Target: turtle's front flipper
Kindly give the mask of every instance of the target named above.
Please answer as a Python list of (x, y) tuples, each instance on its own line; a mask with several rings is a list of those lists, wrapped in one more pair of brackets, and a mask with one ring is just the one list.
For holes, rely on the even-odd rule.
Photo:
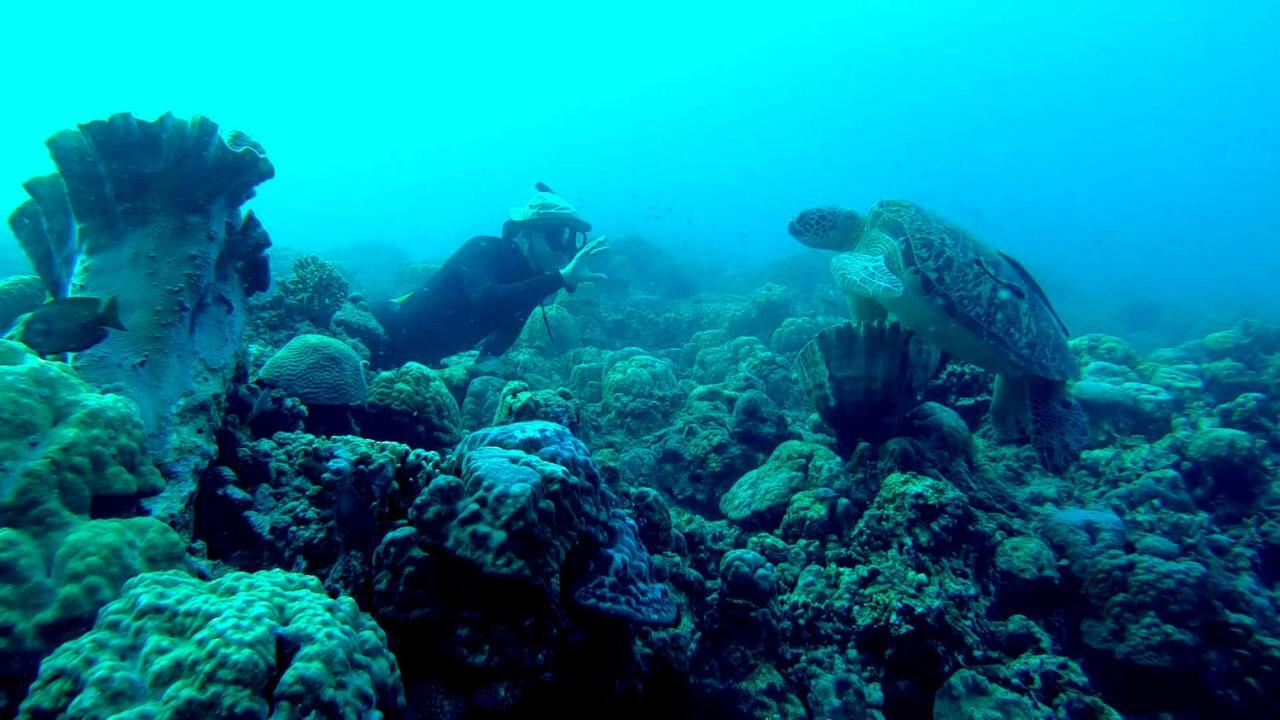
[(835, 257), (831, 262), (830, 269), (835, 280), (845, 293), (874, 299), (899, 297), (904, 293), (905, 287), (901, 279), (892, 273), (886, 264), (884, 256), (852, 252), (846, 252)]
[(1029, 397), (1031, 409), (1031, 442), (1041, 463), (1051, 473), (1060, 474), (1078, 459), (1088, 437), (1088, 421), (1082, 407), (1068, 392), (1065, 383), (1041, 379), (1031, 379)]

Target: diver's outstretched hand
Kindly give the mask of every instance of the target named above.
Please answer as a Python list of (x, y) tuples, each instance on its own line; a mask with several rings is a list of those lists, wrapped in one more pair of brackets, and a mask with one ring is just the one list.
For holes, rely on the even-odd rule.
[(587, 243), (560, 272), (565, 282), (566, 286), (572, 289), (582, 282), (586, 282), (607, 279), (605, 274), (594, 272), (587, 267), (587, 259), (608, 250), (607, 236), (601, 236)]

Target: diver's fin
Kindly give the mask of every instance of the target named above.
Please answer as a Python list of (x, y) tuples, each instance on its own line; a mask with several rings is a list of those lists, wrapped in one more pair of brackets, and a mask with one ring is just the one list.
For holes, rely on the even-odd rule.
[(845, 293), (863, 297), (878, 298), (891, 298), (901, 296), (905, 290), (904, 282), (892, 273), (886, 265), (884, 256), (853, 252), (845, 252), (837, 256), (831, 261), (830, 270), (837, 283)]
[(98, 321), (101, 326), (122, 331), (127, 331), (120, 320), (117, 297), (112, 295), (104, 304), (101, 310)]

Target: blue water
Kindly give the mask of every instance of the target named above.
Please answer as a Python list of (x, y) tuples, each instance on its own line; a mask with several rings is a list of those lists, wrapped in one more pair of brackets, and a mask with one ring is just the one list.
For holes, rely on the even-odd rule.
[[(399, 2), (262, 10), (246, 4), (35, 4), (6, 10), (0, 45), (8, 110), (0, 121), (0, 206), (15, 207), (24, 197), (21, 181), (52, 168), (41, 141), (57, 130), (124, 111), (140, 116), (207, 114), (226, 129), (241, 128), (265, 145), (278, 172), (253, 202), (278, 246), (321, 251), (382, 243), (419, 257), (440, 259), (471, 234), (496, 233), (508, 207), (522, 203), (539, 179), (574, 201), (602, 234), (639, 234), (695, 258), (729, 264), (767, 261), (801, 249), (785, 233), (786, 218), (803, 207), (831, 202), (864, 209), (881, 196), (906, 197), (931, 207), (1019, 257), (1041, 280), (1073, 331), (1196, 333), (1245, 315), (1280, 319), (1279, 273), (1280, 117), (1280, 12), (1273, 2), (863, 3), (705, 4), (649, 2), (610, 9), (598, 4), (488, 4), (484, 9), (405, 9)], [(4, 271), (15, 270), (17, 254), (6, 246)]]

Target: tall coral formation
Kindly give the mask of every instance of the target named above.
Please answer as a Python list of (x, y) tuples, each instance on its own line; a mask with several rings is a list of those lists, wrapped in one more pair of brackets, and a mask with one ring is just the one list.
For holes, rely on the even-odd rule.
[(256, 144), (231, 147), (219, 137), (217, 124), (202, 116), (184, 121), (168, 113), (153, 122), (141, 121), (127, 113), (55, 133), (46, 142), (58, 173), (30, 179), (24, 186), (31, 196), (9, 218), (15, 234), (52, 296), (117, 297), (125, 332), (113, 332), (105, 341), (77, 355), (75, 365), (84, 377), (99, 386), (118, 389), (139, 405), (151, 448), (180, 477), (198, 471), (213, 457), (212, 430), (219, 424), (221, 400), (235, 366), (245, 324), (247, 296), (268, 288), (267, 234), (252, 212), (242, 216), (239, 208), (275, 170)]

